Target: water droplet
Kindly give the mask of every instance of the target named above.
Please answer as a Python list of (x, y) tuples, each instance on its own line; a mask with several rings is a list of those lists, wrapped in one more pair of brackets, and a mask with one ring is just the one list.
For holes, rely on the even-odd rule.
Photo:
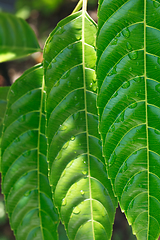
[(114, 38), (111, 43), (111, 45), (116, 45), (118, 40), (117, 38)]
[(17, 137), (15, 140), (15, 142), (20, 142), (20, 137)]
[(137, 76), (139, 77), (134, 78), (134, 81), (137, 82), (141, 82), (141, 77)]
[(68, 88), (69, 87), (71, 87), (71, 82), (69, 80), (67, 83)]
[(59, 80), (54, 84), (54, 88), (55, 87), (59, 86), (60, 82)]
[(135, 92), (135, 96), (138, 97), (139, 95), (139, 93), (137, 92)]
[(74, 98), (77, 102), (78, 97), (77, 99), (77, 96), (74, 96)]
[(84, 164), (86, 164), (86, 161), (83, 161)]
[(110, 128), (109, 132), (114, 132), (115, 130), (115, 125), (113, 124)]
[(128, 41), (126, 45), (128, 50), (132, 50), (132, 47), (130, 43)]
[(108, 75), (109, 76), (113, 75), (117, 73), (116, 69), (116, 65), (113, 69), (112, 68)]
[(60, 125), (59, 131), (65, 131), (67, 128), (68, 127), (64, 125)]
[(155, 90), (160, 93), (160, 84), (158, 84), (155, 86)]
[(125, 28), (122, 32), (122, 33), (125, 38), (129, 38), (130, 36), (130, 32), (128, 28)]
[(82, 189), (80, 192), (83, 197), (85, 193)]
[(118, 123), (119, 122), (123, 122), (124, 120), (124, 116), (125, 112), (122, 112), (119, 116), (116, 122)]
[(87, 175), (87, 171), (85, 170), (83, 170), (82, 173), (83, 175)]
[(138, 52), (136, 51), (132, 51), (134, 52), (131, 52), (128, 54), (130, 59), (132, 60), (136, 60), (138, 56)]
[(136, 102), (132, 104), (128, 107), (132, 109), (137, 107), (137, 102)]
[(141, 184), (137, 185), (141, 188), (144, 186)]
[(93, 84), (92, 82), (91, 82), (89, 86), (90, 86), (91, 89)]
[(69, 141), (68, 141), (63, 145), (62, 149), (66, 149), (69, 145)]
[(75, 214), (79, 214), (81, 211), (81, 210), (77, 205), (73, 210), (74, 215)]
[(71, 141), (74, 141), (75, 140), (75, 136), (72, 136), (71, 139)]
[(80, 34), (79, 36), (78, 34), (76, 37), (77, 40), (80, 40), (81, 38)]
[(62, 206), (65, 206), (67, 203), (67, 201), (65, 197), (62, 201)]
[(26, 116), (24, 115), (23, 115), (19, 118), (19, 122), (24, 122), (26, 120)]
[(28, 133), (29, 137), (33, 138), (35, 135), (35, 131), (32, 130), (28, 131)]
[(23, 154), (24, 157), (28, 157), (30, 155), (31, 151), (25, 151)]
[(154, 69), (157, 69), (159, 67), (155, 66)]
[(153, 1), (153, 5), (156, 9), (157, 8), (160, 6), (160, 3), (159, 3), (155, 1)]
[(136, 65), (139, 66), (140, 64), (141, 63), (137, 62)]
[(70, 74), (70, 70), (68, 71), (63, 75), (62, 79), (64, 79), (68, 78)]
[(160, 57), (157, 58), (157, 62), (160, 66)]
[(132, 67), (129, 67), (129, 68), (130, 73), (133, 69)]
[(116, 156), (115, 152), (111, 157), (108, 162), (109, 166), (109, 167), (113, 165), (115, 161), (117, 156)]
[(93, 91), (96, 92), (97, 90), (97, 85), (96, 83), (93, 87)]
[(77, 77), (78, 82), (80, 79), (80, 77)]
[(160, 135), (160, 131), (156, 129), (154, 131), (156, 134)]
[(75, 45), (71, 44), (68, 46), (68, 49), (73, 49), (73, 46)]
[(28, 192), (25, 192), (24, 196), (26, 197), (30, 195), (31, 191), (26, 191)]
[(64, 27), (59, 27), (58, 32), (57, 30), (57, 34), (61, 34), (65, 31)]
[(130, 83), (131, 82), (127, 81), (123, 83), (122, 87), (123, 89), (127, 89), (130, 85)]
[(52, 63), (56, 63), (58, 61), (54, 58), (52, 61)]

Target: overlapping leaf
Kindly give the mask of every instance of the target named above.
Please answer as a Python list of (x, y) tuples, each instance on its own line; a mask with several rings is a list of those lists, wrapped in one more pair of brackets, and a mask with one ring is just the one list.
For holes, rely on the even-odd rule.
[[(1, 138), (3, 123), (3, 121), (6, 109), (7, 101), (7, 96), (9, 89), (9, 87), (0, 87), (0, 160), (1, 158)], [(0, 165), (1, 166), (1, 163)], [(0, 168), (1, 170), (1, 167)]]
[(18, 58), (23, 57), (27, 55), (41, 50), (36, 37), (32, 29), (31, 28), (23, 19), (15, 17), (16, 16), (6, 13), (2, 13), (1, 11), (0, 16), (0, 62), (2, 62)]
[(46, 43), (44, 51), (44, 65), (47, 94), (47, 102), (46, 100), (47, 117), (48, 156), (50, 176), (50, 182), (52, 186), (54, 201), (59, 211), (66, 228), (70, 240), (75, 239), (110, 239), (116, 204), (116, 200), (113, 196), (112, 189), (106, 173), (104, 160), (102, 156), (100, 137), (98, 133), (98, 119), (96, 105), (96, 94), (97, 84), (95, 74), (95, 60), (96, 62), (95, 43), (96, 25), (85, 12), (79, 12), (68, 17), (59, 23), (55, 30), (51, 34)]
[(160, 5), (159, 1), (145, 0), (101, 0), (99, 7), (99, 26), (97, 42), (98, 54), (97, 66), (98, 86), (99, 93), (98, 102), (100, 125), (100, 130), (103, 140), (103, 150), (108, 166), (108, 172), (114, 187), (115, 194), (117, 195), (122, 209), (125, 213), (129, 222), (132, 226), (133, 232), (139, 240), (150, 240), (158, 239), (160, 232), (160, 127), (160, 50), (159, 46), (160, 40)]
[(3, 192), (5, 196), (6, 207), (10, 220), (11, 227), (14, 231), (17, 240), (24, 240), (57, 239), (57, 235), (56, 231), (58, 218), (51, 199), (51, 192), (48, 180), (48, 169), (46, 157), (46, 150), (47, 146), (45, 134), (44, 90), (43, 71), (42, 66), (36, 66), (25, 72), (11, 87), (9, 94), (9, 98), (4, 123), (2, 142), (2, 182)]

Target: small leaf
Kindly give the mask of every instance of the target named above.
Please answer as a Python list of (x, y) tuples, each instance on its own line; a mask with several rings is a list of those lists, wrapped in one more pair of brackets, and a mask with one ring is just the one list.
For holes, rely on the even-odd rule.
[(2, 189), (5, 197), (6, 207), (10, 220), (10, 224), (13, 230), (17, 240), (24, 239), (57, 239), (57, 235), (56, 231), (58, 222), (58, 218), (56, 210), (53, 205), (51, 198), (51, 191), (48, 180), (46, 153), (47, 144), (45, 134), (45, 123), (44, 100), (44, 92), (43, 69), (41, 65), (38, 65), (25, 72), (11, 87), (9, 92), (7, 109), (4, 121), (4, 125), (2, 143)]
[(22, 19), (15, 16), (11, 14), (5, 13), (0, 12), (0, 62), (2, 62), (19, 58), (33, 53), (41, 50), (36, 37), (33, 31), (29, 25)]

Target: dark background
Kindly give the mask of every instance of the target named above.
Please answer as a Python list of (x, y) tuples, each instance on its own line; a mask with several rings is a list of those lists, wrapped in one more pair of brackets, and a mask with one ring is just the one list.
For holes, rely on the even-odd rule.
[[(28, 22), (35, 32), (40, 44), (41, 48), (43, 49), (44, 44), (49, 34), (57, 24), (60, 20), (71, 14), (77, 4), (77, 0), (26, 0), (0, 0), (0, 11), (3, 11), (12, 13), (19, 17), (21, 17)], [(36, 53), (31, 56), (24, 59), (2, 63), (0, 65), (0, 86), (4, 86), (11, 85), (25, 70), (38, 63), (42, 61), (43, 58), (42, 53)], [(120, 210), (120, 208), (117, 208), (113, 229), (113, 233), (112, 240), (136, 240), (136, 237), (132, 233), (131, 228), (128, 224), (126, 219), (124, 215)], [(0, 240), (15, 240), (13, 233), (10, 228), (9, 223), (5, 210), (3, 195), (0, 192)], [(97, 22), (97, 0), (89, 0), (88, 5), (88, 12), (93, 19)], [(67, 240), (64, 228), (61, 223), (59, 226), (59, 240)]]

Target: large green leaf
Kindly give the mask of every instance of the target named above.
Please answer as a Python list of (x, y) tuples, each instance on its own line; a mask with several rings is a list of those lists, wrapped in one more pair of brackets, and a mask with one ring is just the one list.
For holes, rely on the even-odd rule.
[(57, 235), (56, 230), (58, 222), (57, 214), (51, 199), (51, 191), (48, 180), (48, 169), (46, 157), (47, 142), (45, 135), (45, 123), (44, 100), (44, 91), (43, 68), (38, 65), (25, 72), (11, 87), (8, 98), (8, 102), (7, 109), (4, 121), (4, 125), (2, 141), (2, 187), (5, 198), (6, 207), (10, 220), (10, 224), (15, 234), (17, 240), (32, 240), (57, 239)]
[(110, 182), (106, 173), (104, 160), (102, 156), (100, 137), (98, 131), (98, 119), (96, 105), (96, 96), (97, 84), (95, 74), (95, 63), (96, 59), (95, 46), (96, 25), (85, 12), (78, 12), (61, 21), (49, 37), (46, 43), (44, 51), (44, 61), (45, 75), (47, 94), (47, 120), (48, 154), (50, 177), (50, 182), (52, 186), (53, 196), (54, 201), (60, 213), (62, 220), (64, 223), (70, 240), (75, 239), (110, 239), (111, 236), (116, 204), (116, 199), (114, 198)]
[(0, 62), (2, 62), (18, 58), (23, 57), (27, 55), (41, 50), (36, 37), (33, 31), (29, 25), (22, 19), (15, 16), (11, 14), (5, 13), (0, 12)]
[(133, 232), (139, 240), (151, 240), (158, 239), (160, 232), (160, 129), (160, 28), (160, 1), (144, 0), (101, 0), (99, 7), (99, 26), (97, 39), (98, 57), (97, 63), (98, 93), (99, 93), (98, 102), (100, 126), (100, 130), (103, 140), (103, 150), (108, 168), (108, 173), (113, 185), (115, 193), (119, 200), (121, 208), (125, 213), (129, 222), (132, 226)]
[[(1, 159), (1, 138), (3, 123), (3, 121), (6, 109), (7, 102), (7, 98), (8, 92), (10, 87), (0, 87), (0, 161)], [(0, 170), (1, 168), (1, 163), (0, 165)]]

